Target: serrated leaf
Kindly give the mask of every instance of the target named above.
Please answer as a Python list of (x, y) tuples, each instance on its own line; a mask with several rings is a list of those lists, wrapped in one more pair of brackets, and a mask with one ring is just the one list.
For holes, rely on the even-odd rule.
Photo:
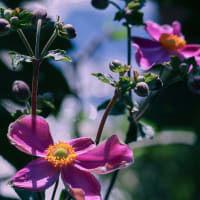
[(32, 57), (25, 55), (20, 54), (14, 51), (12, 51), (8, 53), (10, 56), (12, 61), (12, 65), (14, 69), (16, 69), (20, 63), (25, 62), (29, 63), (32, 62), (33, 58), (32, 60)]
[(116, 85), (116, 82), (110, 74), (106, 75), (102, 73), (92, 73), (92, 75), (96, 77), (101, 81), (103, 82), (111, 85), (114, 86)]
[(56, 50), (52, 50), (48, 51), (47, 55), (43, 58), (52, 58), (56, 61), (71, 62), (72, 62), (71, 58), (67, 56), (66, 57), (66, 52), (65, 50), (57, 49)]

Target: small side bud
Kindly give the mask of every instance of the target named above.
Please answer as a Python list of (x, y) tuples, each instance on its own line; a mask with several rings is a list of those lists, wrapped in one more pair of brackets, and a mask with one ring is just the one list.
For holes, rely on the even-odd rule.
[(113, 60), (109, 65), (111, 71), (112, 71), (118, 68), (122, 65), (120, 61), (118, 60)]
[(6, 19), (0, 18), (0, 36), (3, 36), (9, 33), (10, 29), (10, 25), (8, 21)]
[(12, 90), (17, 99), (22, 102), (26, 102), (30, 96), (30, 89), (28, 85), (23, 81), (19, 80), (17, 80), (13, 82), (12, 86)]
[(33, 16), (32, 21), (34, 25), (37, 25), (37, 22), (40, 18), (42, 20), (42, 24), (44, 24), (49, 23), (47, 22), (51, 19), (47, 16), (47, 13), (45, 9), (37, 9), (33, 11)]
[(145, 80), (144, 76), (141, 75), (137, 77), (137, 82), (144, 82)]
[(8, 20), (9, 20), (13, 11), (10, 9), (6, 9), (4, 12), (4, 17)]
[(91, 2), (92, 6), (98, 9), (104, 9), (108, 7), (109, 3), (109, 1), (107, 0), (92, 0)]
[(149, 95), (149, 86), (144, 82), (140, 82), (138, 83), (137, 83), (135, 88), (134, 89), (135, 93), (139, 96), (141, 97), (145, 97)]
[(75, 29), (74, 26), (71, 25), (71, 24), (67, 24), (63, 26), (63, 28), (67, 34), (69, 39), (71, 39), (75, 38), (77, 34)]
[(200, 94), (200, 75), (193, 75), (195, 76), (191, 76), (188, 80), (188, 87), (192, 92), (196, 94)]
[(14, 16), (10, 18), (10, 22), (13, 23), (15, 23), (19, 21), (19, 18), (16, 16)]

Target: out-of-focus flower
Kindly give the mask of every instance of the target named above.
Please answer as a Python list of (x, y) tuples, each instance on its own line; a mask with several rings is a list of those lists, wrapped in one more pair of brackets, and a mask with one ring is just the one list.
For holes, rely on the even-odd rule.
[(108, 7), (109, 3), (109, 1), (107, 0), (92, 0), (91, 3), (95, 8), (100, 9), (104, 9)]
[(146, 30), (148, 33), (152, 38), (152, 40), (138, 37), (132, 37), (133, 43), (134, 41), (133, 46), (136, 50), (136, 55), (135, 53), (136, 60), (140, 67), (144, 70), (148, 70), (155, 64), (161, 64), (161, 63), (170, 61), (170, 56), (177, 56), (182, 60), (186, 58), (192, 57), (194, 56), (199, 65), (200, 63), (199, 55), (200, 49), (200, 45), (194, 44), (187, 44), (181, 32), (181, 26), (179, 22), (175, 21), (172, 24), (172, 26), (168, 25), (163, 25), (161, 26), (154, 22), (150, 21), (145, 22), (146, 26)]
[(3, 36), (9, 33), (10, 29), (10, 25), (8, 21), (6, 19), (0, 18), (0, 36)]
[(55, 144), (54, 143), (50, 133), (48, 125), (44, 118), (37, 116), (35, 120), (35, 125), (33, 128), (33, 120), (31, 115), (24, 115), (11, 124), (9, 127), (8, 137), (11, 143), (16, 146), (19, 150), (32, 155), (41, 157), (32, 161), (22, 169), (17, 172), (11, 180), (12, 185), (16, 187), (38, 192), (38, 191), (42, 191), (54, 184), (58, 178), (60, 173), (63, 181), (70, 194), (77, 200), (93, 200), (91, 199), (99, 200), (101, 199), (100, 192), (100, 185), (96, 178), (89, 172), (93, 172), (99, 174), (105, 174), (113, 171), (114, 170), (128, 166), (133, 160), (133, 152), (128, 146), (120, 142), (117, 136), (114, 135), (96, 147), (91, 139), (87, 138), (79, 138), (70, 140), (66, 142), (59, 142)]

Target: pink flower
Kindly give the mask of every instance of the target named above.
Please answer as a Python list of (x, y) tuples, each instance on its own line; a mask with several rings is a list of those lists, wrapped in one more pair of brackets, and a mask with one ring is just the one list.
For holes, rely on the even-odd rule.
[(161, 26), (154, 22), (150, 21), (146, 21), (146, 30), (148, 33), (152, 38), (152, 40), (138, 37), (134, 37), (132, 38), (134, 42), (133, 46), (136, 50), (136, 55), (135, 53), (136, 60), (140, 67), (144, 70), (149, 70), (153, 65), (158, 64), (163, 64), (161, 63), (170, 61), (170, 56), (177, 56), (182, 60), (186, 58), (192, 57), (194, 56), (198, 64), (200, 64), (200, 45), (192, 44), (186, 44), (184, 37), (181, 32), (181, 26), (179, 22), (175, 21), (172, 24), (172, 26), (167, 25), (163, 25)]
[(89, 172), (93, 172), (99, 174), (105, 174), (117, 169), (128, 166), (132, 162), (133, 154), (132, 150), (127, 145), (123, 144), (119, 141), (118, 137), (114, 135), (96, 147), (91, 139), (84, 137), (70, 140), (66, 142), (60, 142), (54, 145), (50, 132), (49, 127), (45, 119), (39, 116), (36, 117), (36, 127), (32, 128), (32, 119), (31, 115), (27, 115), (21, 117), (11, 124), (9, 127), (8, 137), (11, 143), (17, 147), (20, 150), (26, 153), (40, 157), (32, 161), (22, 169), (20, 170), (12, 177), (11, 182), (14, 187), (21, 188), (37, 192), (42, 191), (54, 184), (58, 178), (60, 173), (63, 181), (66, 187), (74, 198), (77, 200), (101, 200), (100, 189), (100, 185), (96, 178)]

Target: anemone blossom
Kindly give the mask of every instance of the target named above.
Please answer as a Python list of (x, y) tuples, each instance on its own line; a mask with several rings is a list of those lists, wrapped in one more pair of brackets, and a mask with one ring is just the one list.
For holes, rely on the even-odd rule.
[(168, 25), (163, 25), (161, 26), (154, 22), (150, 21), (146, 21), (146, 30), (153, 39), (147, 39), (139, 37), (132, 37), (133, 42), (133, 46), (136, 50), (136, 55), (135, 53), (136, 60), (139, 66), (144, 70), (149, 70), (153, 65), (157, 64), (161, 64), (164, 62), (170, 62), (170, 56), (178, 56), (182, 60), (194, 56), (198, 64), (200, 64), (200, 45), (192, 44), (187, 44), (185, 39), (181, 32), (181, 26), (179, 22), (175, 21), (172, 24), (172, 26)]
[(43, 191), (55, 183), (60, 174), (66, 188), (76, 200), (101, 200), (100, 189), (100, 185), (96, 178), (89, 172), (100, 174), (105, 174), (113, 171), (114, 170), (128, 166), (133, 160), (133, 152), (128, 146), (120, 142), (117, 136), (112, 136), (97, 147), (91, 139), (84, 137), (70, 140), (66, 142), (58, 142), (55, 145), (51, 136), (48, 124), (43, 117), (37, 116), (35, 120), (35, 125), (33, 128), (33, 123), (31, 115), (24, 115), (9, 125), (8, 137), (11, 143), (17, 148), (25, 153), (39, 157), (35, 160), (32, 161), (14, 175), (11, 180), (11, 184), (15, 187), (29, 190), (37, 192)]

